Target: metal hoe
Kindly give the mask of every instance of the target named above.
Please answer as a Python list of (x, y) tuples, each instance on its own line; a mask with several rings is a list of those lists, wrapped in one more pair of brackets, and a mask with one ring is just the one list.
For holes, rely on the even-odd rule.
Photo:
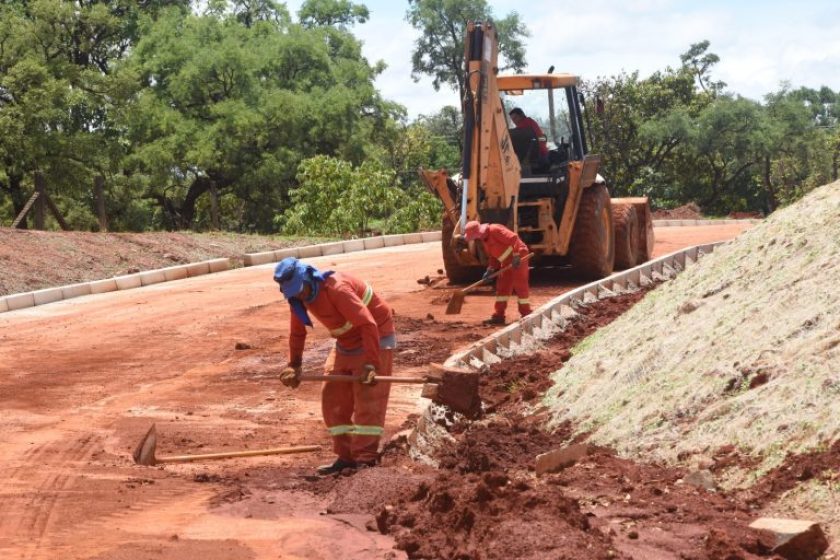
[(163, 463), (175, 463), (221, 459), (228, 458), (300, 453), (313, 452), (319, 450), (320, 446), (314, 445), (304, 446), (273, 448), (269, 449), (214, 453), (163, 457), (156, 457), (156, 440), (157, 442), (155, 423), (150, 428), (133, 453), (133, 458), (136, 464), (148, 466), (152, 466)]
[[(479, 392), (479, 378), (478, 373), (464, 369), (443, 366), (439, 364), (432, 363), (428, 374), (424, 377), (375, 376), (376, 382), (397, 383), (408, 383), (423, 384), (422, 396), (471, 418), (477, 417), (481, 411), (481, 402)], [(360, 377), (349, 375), (300, 375), (299, 381), (340, 382), (360, 382)]]
[[(511, 268), (513, 265), (507, 265), (489, 276), (488, 278), (480, 280), (464, 288), (464, 289), (453, 292), (452, 296), (447, 306), (445, 314), (460, 314), (467, 292), (468, 292), (484, 284), (486, 281), (496, 277), (503, 272)], [(535, 254), (530, 253), (521, 259), (521, 263), (524, 263)]]

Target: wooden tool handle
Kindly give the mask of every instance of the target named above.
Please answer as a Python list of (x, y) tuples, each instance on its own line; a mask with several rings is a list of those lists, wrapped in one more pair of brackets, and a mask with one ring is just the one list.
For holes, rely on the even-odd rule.
[(321, 447), (316, 445), (307, 446), (287, 447), (257, 450), (229, 452), (189, 455), (173, 456), (156, 458), (154, 463), (164, 463), (185, 462), (215, 459), (257, 456), (281, 454), (291, 454), (318, 451)]
[[(340, 382), (360, 382), (359, 376), (342, 375), (301, 375), (298, 379), (302, 381)], [(375, 378), (376, 382), (405, 383), (414, 383), (418, 384), (427, 382), (427, 378), (415, 377), (377, 376)]]
[[(511, 268), (513, 264), (510, 264), (498, 270), (492, 274), (488, 278), (484, 278), (468, 286), (461, 291), (466, 292), (480, 286), (486, 282), (486, 280), (492, 279), (496, 277), (503, 272)], [(520, 262), (524, 262), (531, 258), (535, 253), (530, 253), (522, 258)]]

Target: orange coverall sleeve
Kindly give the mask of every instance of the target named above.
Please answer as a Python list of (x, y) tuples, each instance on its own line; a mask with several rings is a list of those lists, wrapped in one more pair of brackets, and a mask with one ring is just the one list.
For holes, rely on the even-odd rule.
[(489, 255), (489, 267), (497, 270), (506, 264), (510, 264), (509, 260), (515, 251), (518, 236), (513, 232), (505, 228), (497, 228), (491, 227), (488, 233), (488, 237), (492, 239), (493, 246), (503, 246), (503, 252), (498, 255)]
[(350, 286), (342, 286), (330, 294), (330, 299), (335, 307), (342, 316), (355, 327), (360, 329), (361, 338), (366, 362), (378, 369), (380, 365), (379, 361), (380, 337), (377, 323), (367, 307), (358, 295), (354, 292)]
[(290, 310), (290, 323), (289, 346), (289, 365), (293, 367), (300, 367), (302, 364), (303, 351), (307, 334), (306, 327), (293, 311)]

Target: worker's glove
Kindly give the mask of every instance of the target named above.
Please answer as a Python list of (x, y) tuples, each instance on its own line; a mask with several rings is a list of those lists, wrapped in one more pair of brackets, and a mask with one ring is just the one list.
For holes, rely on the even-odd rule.
[(283, 385), (290, 388), (297, 388), (300, 384), (301, 367), (296, 367), (288, 366), (280, 373), (280, 380)]
[(512, 268), (514, 269), (518, 269), (521, 263), (521, 256), (518, 254), (514, 254), (512, 257)]
[(488, 268), (485, 272), (482, 277), (482, 282), (487, 285), (492, 284), (493, 280), (492, 276), (495, 272), (495, 270)]
[(366, 364), (363, 368), (362, 374), (360, 380), (363, 385), (372, 386), (376, 384), (376, 371), (374, 366), (370, 364)]

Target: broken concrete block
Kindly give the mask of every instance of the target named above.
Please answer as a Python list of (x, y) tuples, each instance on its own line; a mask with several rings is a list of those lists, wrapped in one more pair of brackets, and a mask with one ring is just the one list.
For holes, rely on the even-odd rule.
[(776, 543), (772, 552), (790, 560), (815, 560), (821, 556), (828, 547), (828, 541), (821, 527), (815, 522), (804, 520), (773, 518), (759, 518), (748, 526), (753, 529), (769, 531), (776, 537)]
[(536, 459), (536, 475), (540, 476), (547, 473), (556, 472), (571, 466), (590, 453), (588, 444), (574, 444), (569, 446), (538, 455)]

